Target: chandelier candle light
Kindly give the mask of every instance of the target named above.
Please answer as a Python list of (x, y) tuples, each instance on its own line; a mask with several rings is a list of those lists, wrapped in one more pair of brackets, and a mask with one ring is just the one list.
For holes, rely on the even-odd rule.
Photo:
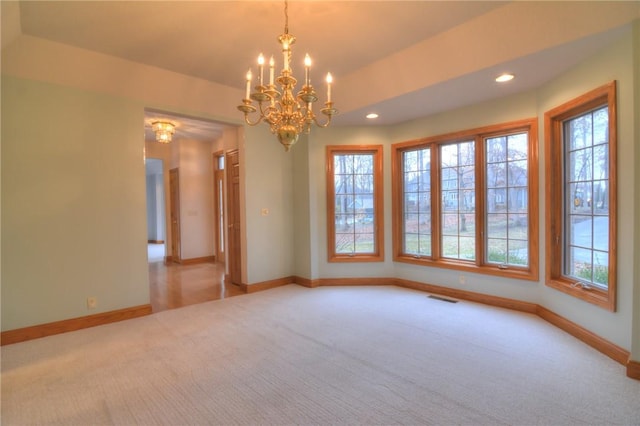
[[(237, 107), (244, 114), (245, 122), (252, 127), (263, 121), (269, 124), (271, 132), (277, 135), (279, 141), (285, 147), (285, 151), (289, 151), (290, 147), (297, 142), (300, 133), (304, 132), (309, 134), (312, 122), (319, 127), (326, 127), (330, 124), (332, 116), (338, 113), (331, 100), (331, 91), (332, 77), (329, 72), (326, 77), (327, 89), (327, 100), (324, 107), (319, 111), (327, 117), (326, 123), (319, 123), (312, 109), (313, 104), (318, 98), (310, 80), (311, 59), (307, 53), (304, 60), (305, 73), (304, 84), (300, 92), (294, 97), (293, 92), (298, 81), (293, 76), (290, 64), (291, 58), (291, 47), (297, 39), (288, 32), (288, 4), (285, 0), (285, 23), (284, 34), (279, 35), (278, 40), (282, 47), (283, 57), (283, 67), (279, 76), (275, 78), (275, 62), (272, 55), (269, 61), (269, 81), (267, 85), (263, 80), (265, 58), (261, 53), (258, 58), (258, 70), (257, 83), (252, 94), (251, 89), (253, 76), (250, 68), (246, 75), (246, 94), (242, 104)], [(251, 122), (249, 115), (259, 110), (259, 116), (255, 122)], [(258, 109), (252, 105), (252, 101), (258, 101)], [(280, 86), (279, 91), (274, 82)]]

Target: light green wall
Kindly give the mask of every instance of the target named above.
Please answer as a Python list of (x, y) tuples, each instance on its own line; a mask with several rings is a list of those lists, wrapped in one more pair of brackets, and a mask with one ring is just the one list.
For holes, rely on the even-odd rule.
[[(148, 273), (146, 259), (145, 176), (143, 153), (143, 107), (112, 97), (44, 83), (2, 76), (2, 331), (149, 303)], [(85, 300), (90, 296), (98, 299), (97, 309), (88, 310)]]
[(296, 144), (292, 150), (293, 162), (293, 209), (295, 213), (293, 220), (294, 228), (294, 275), (309, 279), (316, 273), (313, 268), (312, 260), (317, 254), (318, 245), (312, 242), (310, 219), (311, 212), (315, 210), (315, 204), (311, 203), (312, 195), (316, 191), (310, 186), (309, 173), (309, 143), (308, 138), (305, 134), (304, 140)]
[[(294, 213), (293, 180), (293, 156), (291, 152), (285, 152), (283, 148), (265, 125), (246, 128), (242, 148), (241, 163), (245, 193), (244, 206), (246, 237), (246, 256), (247, 270), (246, 283), (256, 283), (294, 275)], [(262, 209), (268, 209), (268, 215), (262, 215)]]

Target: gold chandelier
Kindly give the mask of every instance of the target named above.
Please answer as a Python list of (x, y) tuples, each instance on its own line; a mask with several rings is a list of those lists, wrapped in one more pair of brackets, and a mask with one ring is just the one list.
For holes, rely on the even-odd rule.
[[(285, 147), (285, 151), (289, 151), (290, 147), (297, 142), (299, 134), (303, 132), (309, 133), (313, 122), (319, 127), (326, 127), (330, 124), (332, 116), (338, 113), (331, 100), (331, 89), (332, 77), (329, 72), (326, 77), (327, 89), (327, 100), (324, 107), (319, 111), (327, 117), (326, 123), (319, 123), (312, 109), (313, 103), (319, 100), (310, 81), (310, 75), (311, 60), (308, 53), (305, 57), (305, 81), (301, 90), (295, 97), (293, 93), (297, 81), (290, 66), (291, 54), (291, 47), (297, 39), (288, 32), (288, 4), (285, 0), (285, 23), (284, 34), (279, 35), (278, 40), (282, 47), (283, 59), (283, 67), (281, 73), (275, 80), (279, 87), (274, 84), (275, 62), (272, 56), (269, 62), (269, 80), (267, 85), (263, 79), (265, 57), (261, 53), (258, 59), (258, 83), (251, 93), (252, 77), (251, 68), (246, 74), (246, 94), (242, 104), (237, 107), (244, 114), (245, 122), (252, 127), (263, 121), (269, 124), (271, 132), (277, 135), (279, 141)], [(255, 122), (251, 122), (249, 115), (259, 110), (259, 116)], [(252, 99), (258, 103), (258, 109), (252, 105)]]
[(156, 134), (156, 141), (160, 143), (170, 143), (175, 132), (175, 124), (167, 121), (155, 121), (151, 123), (153, 132)]

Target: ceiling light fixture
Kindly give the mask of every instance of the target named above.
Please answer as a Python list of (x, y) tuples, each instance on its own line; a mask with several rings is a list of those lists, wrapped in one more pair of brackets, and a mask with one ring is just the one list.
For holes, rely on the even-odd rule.
[(151, 123), (152, 125), (152, 129), (156, 136), (156, 141), (160, 143), (170, 143), (175, 132), (175, 124), (171, 122), (165, 121), (155, 121)]
[(380, 116), (376, 113), (370, 113), (366, 115), (366, 118), (369, 119), (375, 119), (379, 117)]
[[(258, 82), (251, 94), (252, 77), (251, 68), (246, 74), (246, 95), (237, 109), (244, 113), (245, 122), (252, 127), (263, 121), (269, 124), (271, 132), (277, 135), (278, 139), (287, 152), (297, 142), (300, 132), (309, 133), (313, 122), (319, 127), (326, 127), (330, 124), (332, 116), (338, 113), (331, 100), (331, 91), (332, 77), (329, 72), (326, 77), (327, 89), (327, 100), (324, 107), (319, 111), (327, 117), (326, 123), (319, 123), (312, 109), (313, 104), (318, 98), (310, 80), (311, 59), (307, 53), (304, 60), (305, 72), (305, 80), (301, 90), (295, 97), (293, 93), (297, 81), (290, 66), (291, 56), (291, 47), (297, 39), (288, 32), (288, 4), (285, 0), (285, 22), (284, 33), (277, 38), (282, 47), (283, 59), (283, 69), (275, 81), (280, 87), (279, 91), (274, 83), (275, 62), (272, 56), (269, 62), (269, 80), (267, 85), (263, 79), (265, 58), (261, 53), (258, 59)], [(251, 122), (249, 115), (259, 110), (259, 116), (255, 122)], [(252, 100), (258, 101), (258, 109), (252, 105)]]
[(503, 73), (494, 80), (497, 82), (506, 82), (510, 81), (514, 79), (514, 75), (509, 73)]

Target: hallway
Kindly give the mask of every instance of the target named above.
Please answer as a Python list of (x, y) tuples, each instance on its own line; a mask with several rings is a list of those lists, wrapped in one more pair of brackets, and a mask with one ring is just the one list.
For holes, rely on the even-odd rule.
[(189, 305), (245, 294), (238, 286), (224, 283), (224, 264), (218, 263), (203, 263), (188, 265), (173, 263), (166, 264), (163, 262), (164, 244), (149, 244), (149, 276), (151, 305), (154, 313)]

